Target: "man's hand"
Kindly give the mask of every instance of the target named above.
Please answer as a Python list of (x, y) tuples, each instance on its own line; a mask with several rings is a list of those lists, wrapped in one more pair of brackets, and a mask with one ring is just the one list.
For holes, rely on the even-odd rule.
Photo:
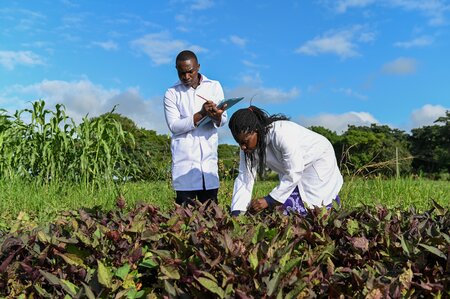
[(217, 108), (217, 106), (214, 102), (210, 101), (208, 101), (203, 104), (201, 112), (204, 111), (205, 111), (207, 116), (208, 116), (217, 122), (220, 123), (222, 114), (225, 110), (226, 106), (226, 103), (221, 109)]
[(257, 213), (267, 208), (268, 208), (269, 204), (267, 202), (264, 198), (260, 198), (256, 199), (253, 199), (251, 202), (250, 207), (250, 211), (254, 213)]

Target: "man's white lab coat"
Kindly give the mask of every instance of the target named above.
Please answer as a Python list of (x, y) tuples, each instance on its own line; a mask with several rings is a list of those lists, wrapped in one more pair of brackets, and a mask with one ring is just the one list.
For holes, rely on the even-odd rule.
[(217, 127), (225, 125), (227, 121), (227, 117), (226, 112), (223, 113), (221, 121), (219, 125), (213, 122), (210, 122), (204, 126), (196, 127), (193, 120), (193, 115), (200, 111), (205, 101), (202, 97), (217, 103), (224, 99), (224, 94), (221, 86), (218, 81), (208, 79), (205, 75), (201, 75), (200, 85), (195, 89), (184, 85), (179, 81), (173, 86), (166, 91), (164, 99), (164, 107), (166, 122), (172, 134), (171, 142), (172, 162), (172, 176), (174, 190), (181, 191), (203, 190), (203, 184), (202, 176), (203, 176), (206, 190), (215, 189), (219, 187), (217, 148), (218, 146), (218, 140)]

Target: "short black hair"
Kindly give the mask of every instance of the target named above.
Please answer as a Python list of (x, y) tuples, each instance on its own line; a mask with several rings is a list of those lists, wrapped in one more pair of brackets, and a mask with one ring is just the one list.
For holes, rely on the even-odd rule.
[(180, 61), (185, 61), (190, 59), (194, 59), (198, 64), (198, 60), (197, 57), (194, 52), (193, 52), (189, 50), (183, 50), (177, 55), (176, 59), (176, 63), (178, 63)]

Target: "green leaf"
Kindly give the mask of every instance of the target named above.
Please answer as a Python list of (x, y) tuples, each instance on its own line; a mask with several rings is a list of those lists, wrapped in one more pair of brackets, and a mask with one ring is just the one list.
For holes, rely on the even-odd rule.
[(152, 269), (153, 268), (157, 267), (158, 265), (159, 264), (152, 259), (147, 259), (143, 261), (139, 264), (139, 266)]
[(281, 273), (288, 273), (295, 267), (302, 262), (302, 257), (298, 257), (293, 259), (292, 259), (287, 262), (283, 268), (282, 267)]
[(249, 255), (249, 258), (248, 258), (253, 270), (255, 270), (258, 266), (259, 262), (258, 261), (258, 255), (257, 257), (258, 250), (258, 246), (256, 246), (251, 252)]
[(400, 235), (399, 237), (401, 244), (401, 245), (403, 249), (406, 254), (406, 256), (410, 257), (411, 256), (410, 251), (410, 246), (408, 246), (408, 244), (405, 240), (403, 236), (404, 235)]
[(347, 229), (348, 233), (352, 236), (359, 230), (359, 225), (357, 221), (352, 219), (350, 219), (347, 223)]
[(40, 297), (47, 298), (51, 298), (52, 296), (44, 289), (39, 285), (38, 284), (34, 284), (33, 286), (36, 290)]
[(116, 270), (115, 275), (123, 280), (125, 280), (125, 279), (128, 274), (131, 267), (129, 264), (125, 264)]
[(264, 228), (260, 222), (256, 227), (255, 232), (252, 238), (252, 244), (255, 244), (259, 242), (264, 236)]
[(196, 279), (201, 285), (211, 292), (217, 295), (221, 298), (224, 298), (225, 294), (224, 290), (218, 286), (216, 282), (207, 278), (203, 277), (200, 277)]
[(277, 272), (268, 283), (267, 285), (268, 293), (269, 296), (272, 296), (277, 289), (279, 284), (280, 276), (280, 272)]
[(75, 296), (78, 292), (78, 287), (69, 281), (67, 280), (61, 279), (61, 285), (63, 286), (64, 290), (66, 290), (70, 295)]
[(447, 259), (447, 257), (442, 251), (435, 247), (424, 244), (419, 244), (419, 246), (423, 247), (423, 248), (432, 253), (442, 258)]
[(67, 254), (56, 253), (56, 255), (60, 256), (66, 263), (70, 265), (83, 266), (83, 267), (85, 266), (83, 260), (76, 255), (75, 254), (65, 253)]
[(102, 262), (98, 260), (97, 262), (98, 264), (98, 271), (97, 276), (98, 274), (98, 279), (99, 283), (108, 288), (111, 288), (112, 286), (112, 275), (110, 269), (106, 267), (105, 266)]
[(177, 297), (177, 293), (175, 287), (167, 280), (165, 280), (164, 283), (164, 288), (167, 293), (168, 293), (170, 299), (171, 298), (175, 298)]
[(180, 275), (177, 269), (173, 267), (169, 266), (166, 267), (166, 266), (161, 265), (160, 269), (162, 273), (168, 277), (168, 278), (177, 280), (180, 279)]
[(47, 279), (51, 284), (56, 285), (60, 285), (60, 281), (59, 278), (52, 274), (48, 272), (41, 270), (38, 271), (45, 277), (43, 278)]
[(96, 299), (96, 297), (90, 287), (83, 282), (81, 282), (84, 288), (85, 294), (88, 299)]

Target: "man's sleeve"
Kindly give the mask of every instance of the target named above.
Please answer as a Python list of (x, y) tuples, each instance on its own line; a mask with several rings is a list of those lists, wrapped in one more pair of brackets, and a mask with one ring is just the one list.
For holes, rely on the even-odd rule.
[[(216, 98), (219, 100), (215, 103), (217, 104), (224, 99), (224, 93), (221, 85), (218, 81), (217, 83), (216, 90)], [(213, 122), (215, 127), (220, 127), (224, 126), (227, 122), (228, 120), (226, 111), (225, 110), (221, 117), (220, 123)]]
[(186, 133), (196, 128), (194, 123), (193, 115), (182, 118), (181, 117), (178, 106), (176, 104), (175, 95), (169, 90), (165, 93), (164, 102), (164, 109), (166, 122), (168, 126), (170, 131), (175, 135)]

